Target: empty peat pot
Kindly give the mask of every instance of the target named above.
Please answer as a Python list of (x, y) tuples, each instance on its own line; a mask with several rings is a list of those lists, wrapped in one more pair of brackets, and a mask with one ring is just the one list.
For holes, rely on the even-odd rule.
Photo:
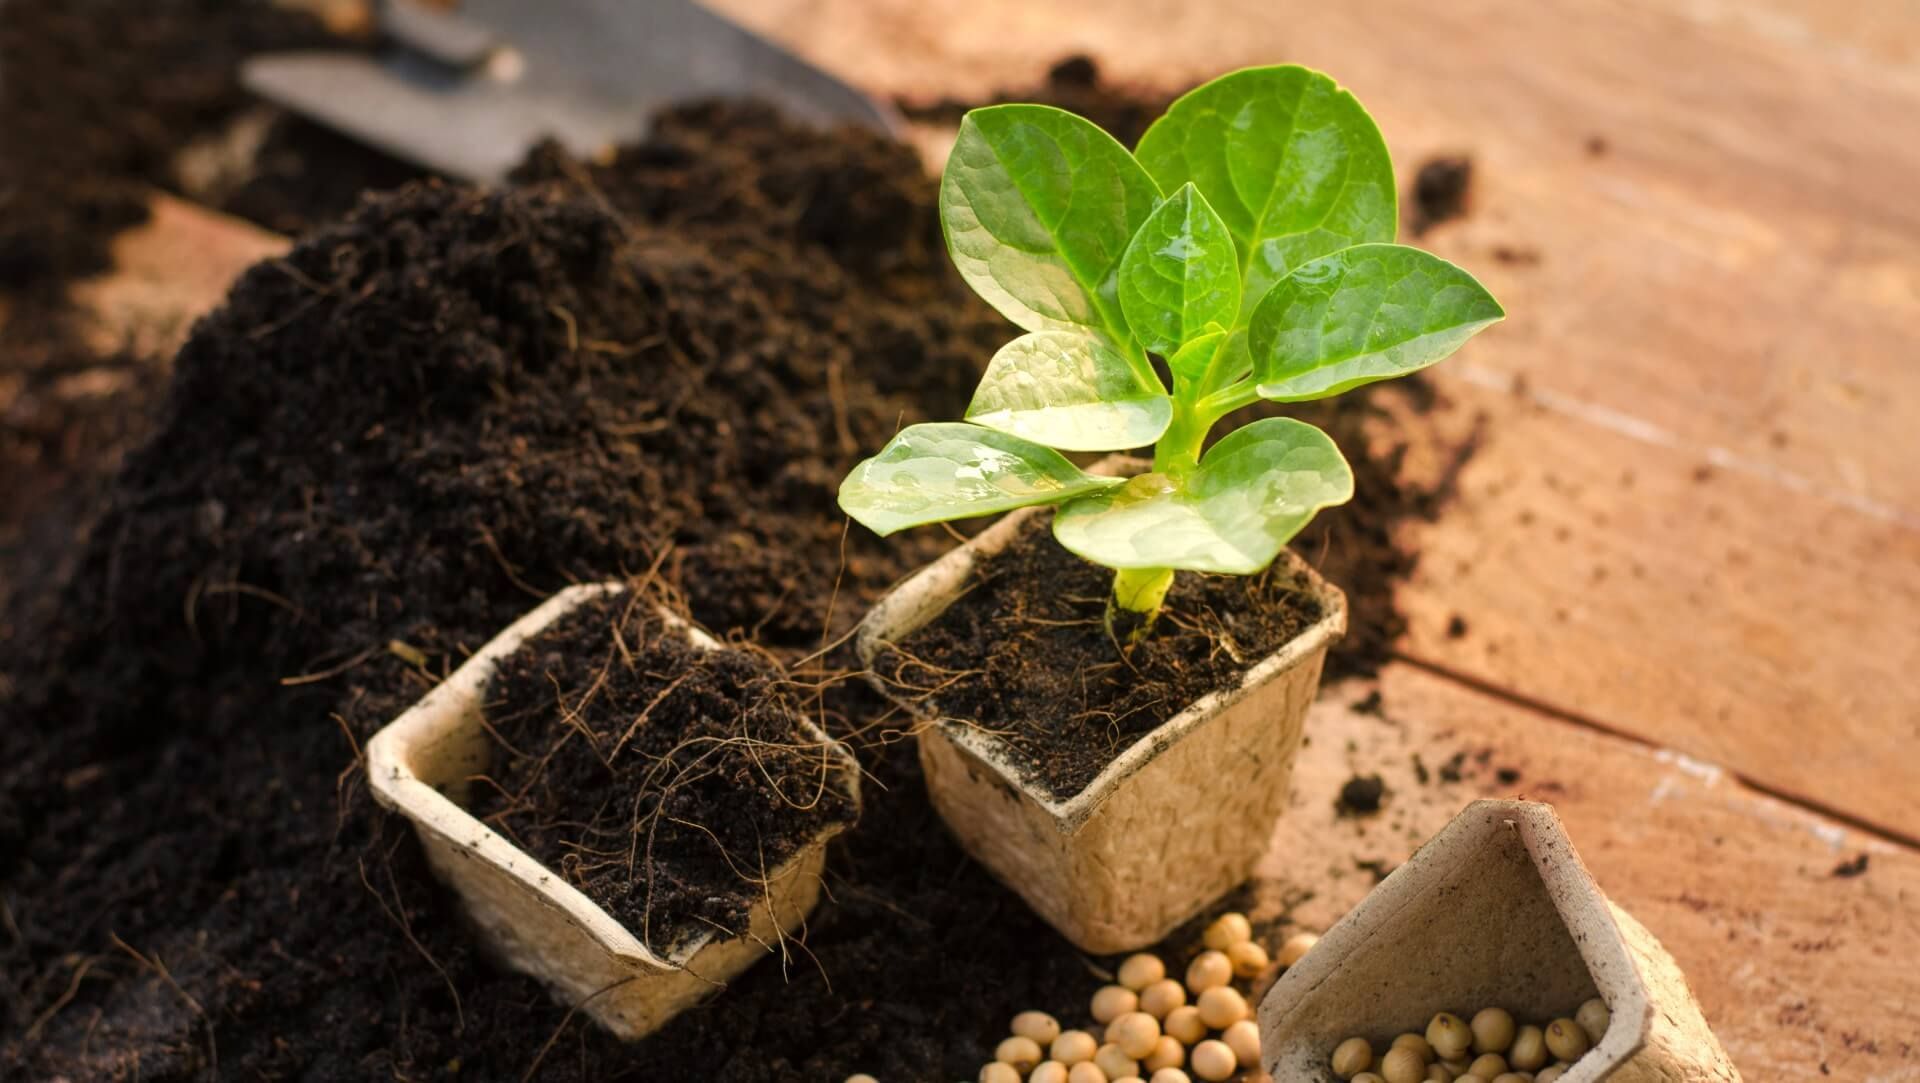
[[(618, 583), (575, 586), (559, 592), (490, 641), (436, 688), (373, 737), (366, 750), (370, 783), (377, 800), (412, 820), (434, 873), (452, 888), (489, 949), (508, 966), (547, 982), (561, 1002), (578, 1007), (623, 1039), (636, 1039), (658, 1028), (681, 1010), (718, 992), (726, 982), (775, 949), (775, 943), (802, 922), (819, 898), (826, 842), (846, 825), (835, 823), (765, 878), (765, 903), (756, 907), (747, 933), (733, 938), (704, 931), (680, 940), (665, 954), (658, 953), (564, 879), (467, 812), (469, 781), (486, 773), (495, 747), (482, 724), (483, 691), (497, 664), (528, 640), (583, 603), (626, 589)], [(858, 806), (858, 769), (849, 753), (801, 716), (796, 722), (832, 756), (834, 779)], [(703, 649), (723, 649), (709, 637), (669, 615), (668, 622)]]
[(1287, 550), (1276, 562), (1276, 574), (1288, 575), (1319, 608), (1320, 617), (1285, 645), (1248, 668), (1239, 686), (1199, 698), (1124, 749), (1083, 790), (1063, 800), (1024, 775), (1007, 743), (971, 719), (929, 717), (927, 706), (873, 672), (876, 657), (940, 616), (966, 590), (976, 563), (1006, 548), (1044, 508), (1018, 510), (897, 585), (863, 620), (856, 639), (859, 655), (880, 692), (928, 723), (919, 733), (918, 749), (931, 801), (965, 849), (1073, 943), (1090, 953), (1118, 953), (1154, 943), (1250, 875), (1287, 803), (1292, 767), (1327, 649), (1345, 630), (1345, 597)]
[(1266, 1069), (1279, 1081), (1333, 1081), (1329, 1054), (1345, 1038), (1360, 1036), (1383, 1048), (1402, 1032), (1422, 1033), (1433, 1014), (1500, 1007), (1527, 1021), (1571, 1017), (1582, 1002), (1597, 995), (1612, 1014), (1604, 1037), (1560, 1078), (1560, 1083), (1726, 1083), (1741, 1078), (1712, 1033), (1677, 964), (1645, 928), (1609, 901), (1584, 867), (1550, 805), (1489, 799), (1473, 803), (1370, 893), (1273, 986), (1258, 1010)]

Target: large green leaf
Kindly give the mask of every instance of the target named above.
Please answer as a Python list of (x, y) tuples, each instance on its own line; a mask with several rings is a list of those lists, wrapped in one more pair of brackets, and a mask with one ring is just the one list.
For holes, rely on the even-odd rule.
[(1169, 426), (1173, 403), (1160, 388), (1145, 388), (1126, 359), (1098, 338), (1086, 333), (1043, 331), (1024, 335), (1003, 346), (992, 359), (966, 415), (969, 420), (1059, 449), (1082, 451), (1123, 450), (1153, 444)]
[(1140, 475), (1122, 487), (1075, 499), (1055, 513), (1054, 533), (1063, 546), (1084, 558), (1114, 568), (1164, 567), (1225, 574), (1252, 574), (1266, 567), (1318, 509), (1347, 501), (1353, 492), (1352, 472), (1331, 439), (1315, 427), (1292, 419), (1270, 417), (1236, 429), (1208, 451), (1183, 484), (1163, 474)]
[(881, 536), (921, 524), (993, 514), (1028, 505), (1053, 503), (1123, 484), (1123, 480), (1085, 474), (1056, 451), (1012, 435), (976, 425), (955, 422), (913, 425), (897, 434), (877, 455), (857, 465), (840, 486), (839, 505), (851, 517)]
[(1470, 274), (1454, 265), (1421, 250), (1394, 244), (1357, 246), (1304, 264), (1276, 285), (1254, 310), (1247, 333), (1260, 395), (1273, 400), (1297, 401), (1327, 397), (1369, 382), (1405, 375), (1444, 359), (1476, 332), (1504, 317), (1502, 308)]
[(1133, 237), (1120, 263), (1118, 287), (1123, 312), (1137, 342), (1148, 351), (1167, 357), (1214, 325), (1232, 326), (1240, 310), (1240, 277), (1235, 243), (1224, 222), (1192, 184), (1184, 184), (1157, 208)]
[(1355, 244), (1391, 241), (1396, 232), (1397, 204), (1390, 158), (1377, 127), (1356, 99), (1324, 75), (1295, 65), (1246, 69), (1209, 82), (1178, 99), (1142, 137), (1136, 157), (1165, 191), (1192, 182), (1220, 215), (1236, 238), (1244, 278), (1243, 311), (1249, 310), (1272, 284), (1302, 262)]
[(984, 300), (1025, 330), (1094, 328), (1124, 345), (1130, 336), (1118, 308), (1116, 275), (1126, 245), (1157, 204), (1160, 190), (1130, 154), (1108, 134), (1085, 119), (1052, 107), (1022, 104), (979, 108), (965, 115), (943, 176), (940, 195), (941, 217), (950, 253), (962, 276)]

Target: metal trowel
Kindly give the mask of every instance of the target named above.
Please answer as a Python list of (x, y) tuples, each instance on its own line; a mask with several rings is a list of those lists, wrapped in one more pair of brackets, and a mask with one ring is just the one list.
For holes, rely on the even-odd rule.
[(899, 120), (889, 109), (749, 30), (689, 0), (466, 0), (456, 8), (420, 0), (382, 0), (375, 14), (383, 45), (376, 54), (312, 50), (250, 57), (241, 70), (245, 86), (268, 100), (400, 158), (447, 175), (484, 184), (499, 182), (543, 138), (552, 137), (577, 156), (589, 157), (643, 134), (649, 114), (672, 102), (711, 96), (758, 96), (815, 123), (853, 122), (897, 132)]

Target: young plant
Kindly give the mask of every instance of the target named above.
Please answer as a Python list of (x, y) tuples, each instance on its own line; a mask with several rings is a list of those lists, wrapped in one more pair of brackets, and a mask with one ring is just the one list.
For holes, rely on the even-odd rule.
[[(1466, 271), (1418, 249), (1396, 245), (1397, 201), (1391, 162), (1377, 127), (1357, 101), (1326, 76), (1295, 65), (1232, 72), (1181, 97), (1147, 131), (1134, 154), (1078, 115), (1039, 105), (1004, 105), (967, 113), (942, 179), (939, 209), (951, 257), (973, 290), (1025, 332), (994, 355), (962, 423), (913, 424), (851, 472), (838, 492), (841, 508), (876, 533), (1042, 504), (1055, 506), (1053, 534), (1071, 552), (1116, 571), (1106, 622), (1126, 615), (1130, 639), (1150, 629), (1177, 570), (1245, 575), (1262, 571), (1319, 509), (1351, 498), (1352, 472), (1327, 434), (1299, 420), (1269, 417), (1240, 426), (1207, 448), (1209, 433), (1223, 417), (1258, 400), (1304, 402), (1426, 368), (1505, 313)], [(1152, 445), (1152, 468), (1130, 479), (1087, 474), (1061, 453), (1118, 451)]]

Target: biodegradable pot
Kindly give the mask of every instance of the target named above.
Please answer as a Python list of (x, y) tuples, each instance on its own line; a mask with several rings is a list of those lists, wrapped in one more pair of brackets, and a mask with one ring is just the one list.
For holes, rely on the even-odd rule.
[[(1282, 551), (1280, 570), (1297, 578), (1321, 607), (1322, 618), (1246, 672), (1240, 687), (1204, 696), (1126, 748), (1081, 792), (1063, 801), (1023, 777), (1007, 744), (969, 719), (929, 718), (917, 741), (931, 801), (965, 849), (1073, 943), (1094, 954), (1128, 951), (1154, 943), (1250, 875), (1287, 803), (1291, 771), (1327, 649), (1346, 629), (1345, 597), (1289, 551)], [(1004, 549), (1044, 508), (1018, 510), (899, 584), (864, 618), (856, 639), (859, 655), (870, 672), (881, 651), (937, 618), (964, 591), (975, 563)], [(926, 709), (875, 675), (880, 692), (922, 718)]]
[(1611, 1023), (1601, 1042), (1561, 1078), (1561, 1083), (1723, 1083), (1741, 1078), (1710, 1030), (1678, 966), (1649, 932), (1606, 898), (1578, 857), (1552, 807), (1540, 803), (1484, 800), (1473, 803), (1369, 894), (1273, 986), (1258, 1010), (1266, 1069), (1278, 1080), (1333, 1081), (1329, 1058), (1339, 1041), (1358, 1035), (1383, 1048), (1400, 1032), (1422, 1032), (1433, 1013), (1501, 1006), (1527, 1022), (1572, 1016), (1582, 1002), (1597, 995), (1610, 1007)]
[[(688, 937), (664, 954), (653, 950), (572, 885), (473, 817), (464, 809), (470, 780), (487, 770), (494, 746), (481, 723), (483, 687), (498, 661), (581, 603), (626, 588), (617, 582), (564, 589), (507, 628), (410, 709), (378, 732), (366, 746), (368, 773), (375, 798), (412, 821), (434, 873), (452, 888), (487, 945), (507, 966), (545, 981), (562, 1003), (578, 1007), (620, 1037), (631, 1040), (652, 1032), (685, 1008), (713, 994), (757, 960), (775, 951), (780, 938), (800, 925), (818, 900), (827, 841), (845, 825), (832, 826), (767, 878), (765, 904), (757, 908), (746, 935), (732, 938), (709, 932)], [(798, 721), (840, 761), (839, 779), (858, 807), (858, 768), (847, 751), (802, 716)], [(716, 650), (721, 644), (668, 614), (696, 645)]]

